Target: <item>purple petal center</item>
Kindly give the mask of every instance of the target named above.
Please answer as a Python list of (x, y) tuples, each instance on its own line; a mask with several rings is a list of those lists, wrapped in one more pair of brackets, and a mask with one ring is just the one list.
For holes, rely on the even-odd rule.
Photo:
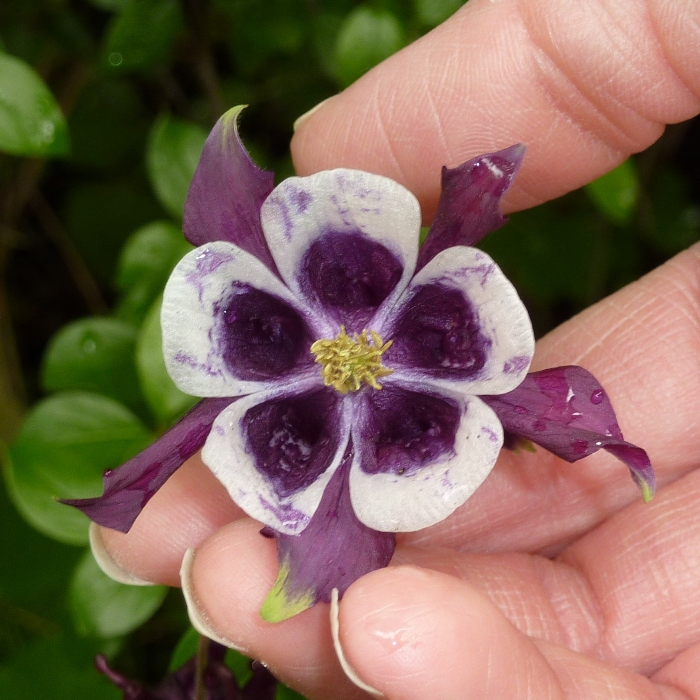
[(216, 340), (219, 346), (219, 351), (230, 371), (237, 377), (247, 380), (278, 379), (301, 364), (312, 365), (312, 358), (307, 351), (311, 341), (307, 325), (297, 311), (281, 299), (247, 285), (233, 282), (231, 295), (213, 308), (217, 318)]
[(334, 391), (323, 389), (306, 395), (272, 400), (255, 406), (248, 411), (242, 420), (247, 450), (253, 455), (257, 468), (272, 484), (279, 496), (284, 498), (310, 486), (329, 466), (338, 448), (339, 442), (339, 422), (338, 410), (339, 402)]
[(462, 379), (476, 376), (484, 367), (491, 342), (481, 331), (477, 313), (470, 302), (461, 291), (436, 284), (429, 284), (418, 288), (410, 299), (402, 308), (389, 335), (393, 340), (393, 344), (386, 354), (386, 361), (389, 366), (417, 367), (430, 373)]
[(316, 239), (309, 248), (301, 264), (302, 291), (331, 313), (338, 322), (345, 324), (348, 330), (359, 331), (363, 329), (376, 310), (395, 288), (401, 277), (403, 269), (397, 257), (384, 246), (360, 233), (348, 233), (331, 231)]
[(460, 424), (461, 412), (457, 404), (443, 397), (411, 391), (396, 387), (385, 386), (381, 391), (371, 391), (366, 394), (366, 413), (361, 432), (363, 449), (362, 470), (370, 474), (387, 473), (410, 475), (441, 457), (454, 451), (455, 437)]

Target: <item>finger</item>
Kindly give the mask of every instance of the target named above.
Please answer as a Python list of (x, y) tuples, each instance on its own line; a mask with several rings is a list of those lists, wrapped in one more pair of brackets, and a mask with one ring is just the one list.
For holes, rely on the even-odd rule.
[[(700, 591), (696, 583), (700, 576), (700, 513), (695, 506), (700, 496), (700, 472), (695, 472), (662, 490), (652, 505), (634, 504), (566, 550), (555, 562), (542, 557), (516, 553), (483, 555), (417, 548), (398, 549), (393, 563), (415, 565), (449, 575), (490, 599), (506, 621), (521, 633), (634, 671), (651, 672), (700, 639)], [(342, 674), (330, 649), (327, 606), (321, 604), (283, 623), (271, 625), (262, 620), (258, 611), (276, 576), (277, 565), (274, 542), (259, 535), (259, 524), (245, 518), (221, 529), (199, 548), (185, 585), (196, 602), (196, 617), (206, 621), (209, 634), (264, 660), (282, 678), (313, 698), (340, 697)], [(443, 629), (444, 637), (450, 640), (451, 628)], [(469, 629), (480, 630), (476, 622)]]
[(653, 676), (654, 682), (670, 685), (678, 688), (692, 700), (700, 700), (700, 642), (683, 652), (666, 666)]
[(243, 516), (242, 511), (235, 505), (222, 485), (203, 464), (198, 455), (185, 463), (164, 485), (153, 497), (146, 508), (141, 512), (128, 534), (105, 528), (100, 528), (100, 538), (107, 554), (116, 567), (145, 581), (180, 586), (179, 572), (184, 554), (189, 548), (196, 547), (224, 525)]
[[(581, 364), (599, 379), (609, 395), (626, 439), (647, 449), (662, 485), (697, 467), (700, 427), (700, 316), (697, 300), (700, 296), (700, 246), (695, 246), (645, 277), (590, 308), (552, 332), (538, 343), (533, 369), (566, 364)], [(432, 528), (403, 536), (401, 541), (417, 545), (458, 547), (476, 551), (556, 551), (640, 496), (622, 464), (603, 451), (574, 464), (565, 463), (539, 447), (535, 453), (503, 453), (497, 467), (467, 503), (446, 520)]]
[(292, 687), (302, 690), (310, 700), (358, 700), (367, 697), (347, 680), (341, 670), (332, 646), (327, 604), (320, 604), (282, 623), (267, 623), (260, 617), (259, 610), (277, 575), (277, 559), (274, 541), (260, 535), (260, 523), (245, 518), (223, 528), (197, 549), (190, 571), (184, 572), (183, 585), (196, 608), (195, 616), (211, 626), (211, 636), (241, 649), (247, 654), (266, 663), (276, 676)]
[(291, 145), (297, 172), (302, 175), (334, 167), (352, 167), (384, 174), (404, 184), (417, 195), (429, 221), (438, 202), (440, 166), (454, 166), (474, 156), (522, 142), (529, 146), (525, 162), (506, 202), (506, 210), (531, 206), (579, 187), (615, 166), (631, 153), (641, 151), (662, 135), (663, 125), (688, 119), (700, 111), (700, 74), (697, 51), (700, 40), (700, 4), (691, 0), (596, 0), (582, 3), (578, 0), (502, 0), (471, 0), (461, 11), (432, 32), (383, 63), (339, 95), (331, 99), (300, 124)]
[(511, 700), (610, 700), (660, 700), (660, 688), (641, 676), (545, 642), (535, 642), (516, 630), (487, 598), (464, 582), (440, 573), (409, 567), (395, 567), (373, 572), (352, 585), (340, 605), (340, 640), (345, 657), (362, 680), (378, 690), (390, 700), (414, 700), (429, 698), (448, 700), (485, 700), (507, 698)]
[(700, 512), (696, 506), (700, 497), (700, 472), (696, 471), (660, 491), (651, 504), (633, 504), (572, 545), (554, 560), (520, 553), (472, 554), (445, 549), (435, 550), (412, 547), (398, 549), (392, 562), (433, 569), (465, 581), (492, 600), (509, 621), (522, 633), (645, 674), (651, 673), (700, 640), (700, 537)]

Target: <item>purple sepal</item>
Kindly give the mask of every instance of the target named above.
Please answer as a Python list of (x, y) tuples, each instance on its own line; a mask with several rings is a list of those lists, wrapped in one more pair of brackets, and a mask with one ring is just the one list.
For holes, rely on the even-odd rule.
[(352, 507), (348, 480), (353, 454), (349, 448), (341, 463), (325, 489), (320, 505), (306, 528), (298, 535), (287, 535), (274, 532), (277, 543), (280, 574), (261, 611), (263, 618), (269, 621), (281, 621), (319, 602), (330, 602), (333, 589), (337, 588), (341, 597), (351, 584), (365, 574), (388, 565), (394, 551), (395, 537), (393, 533), (376, 531), (366, 526), (358, 520)]
[(246, 151), (238, 135), (237, 120), (243, 106), (230, 109), (218, 120), (206, 141), (201, 158), (192, 180), (184, 206), (183, 227), (186, 238), (196, 247), (215, 241), (228, 241), (256, 256), (273, 271), (277, 271), (262, 230), (260, 219), (260, 211), (262, 204), (274, 187), (274, 173), (257, 168)]
[(214, 421), (221, 411), (235, 400), (231, 398), (209, 398), (200, 402), (154, 443), (117, 469), (105, 471), (103, 477), (104, 491), (101, 497), (84, 499), (66, 500), (61, 502), (78, 508), (92, 520), (102, 526), (125, 532), (129, 530), (145, 505), (155, 493), (176, 470), (204, 444)]
[[(277, 683), (273, 676), (261, 665), (254, 662), (251, 667), (253, 674), (242, 692), (233, 673), (224, 662), (227, 648), (211, 640), (209, 644), (207, 665), (203, 674), (203, 684), (206, 690), (206, 700), (274, 700)], [(104, 656), (100, 655), (95, 658), (96, 668), (123, 692), (123, 700), (193, 700), (195, 690), (195, 658), (191, 659), (173, 673), (168, 674), (156, 689), (147, 689), (142, 684), (132, 680), (110, 668)]]
[(509, 188), (521, 165), (525, 151), (524, 144), (518, 144), (497, 152), (481, 155), (451, 169), (442, 167), (442, 189), (437, 211), (427, 237), (419, 252), (416, 270), (420, 269), (439, 253), (448, 248), (456, 246), (473, 246), (487, 234), (503, 225), (507, 219), (500, 213), (500, 203), (505, 191)]
[(645, 501), (651, 500), (655, 489), (655, 475), (648, 456), (644, 450), (625, 441), (608, 397), (599, 382), (586, 370), (577, 366), (563, 366), (528, 374), (525, 379), (515, 390), (502, 395), (481, 397), (496, 413), (510, 439), (506, 444), (514, 444), (513, 436), (526, 439), (543, 447), (566, 461), (574, 462), (603, 448), (627, 465), (634, 480), (641, 489)]

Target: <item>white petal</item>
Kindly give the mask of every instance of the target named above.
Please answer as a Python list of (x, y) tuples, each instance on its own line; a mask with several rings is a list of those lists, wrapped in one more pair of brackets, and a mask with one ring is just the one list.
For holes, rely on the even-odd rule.
[[(488, 345), (483, 368), (473, 376), (462, 379), (438, 368), (423, 372), (421, 367), (406, 367), (392, 366), (390, 356), (386, 355), (386, 364), (396, 370), (385, 383), (410, 381), (450, 391), (457, 389), (469, 395), (500, 394), (510, 391), (519, 385), (526, 375), (534, 352), (535, 340), (528, 313), (513, 286), (493, 260), (485, 253), (475, 248), (453, 247), (441, 252), (415, 276), (392, 312), (388, 325), (400, 318), (402, 307), (409, 302), (415, 291), (424, 286), (434, 285), (446, 290), (453, 289), (460, 290), (476, 312), (480, 333), (486, 338)], [(381, 329), (384, 340), (392, 339), (392, 329)]]
[(360, 461), (363, 449), (373, 449), (373, 445), (362, 445), (361, 436), (353, 437), (356, 453), (350, 476), (351, 499), (357, 518), (367, 526), (380, 531), (403, 532), (419, 530), (442, 521), (469, 498), (489, 474), (495, 463), (503, 442), (503, 430), (496, 414), (477, 397), (461, 400), (463, 413), (456, 435), (454, 452), (414, 472), (405, 474), (387, 473), (368, 474), (361, 469)]
[(298, 311), (298, 303), (281, 281), (257, 258), (230, 243), (219, 241), (202, 246), (187, 254), (176, 266), (165, 288), (161, 316), (164, 355), (168, 372), (177, 386), (186, 393), (199, 397), (236, 396), (244, 395), (273, 385), (277, 381), (258, 381), (237, 377), (227, 364), (216, 338), (217, 324), (217, 307), (231, 295), (234, 283), (239, 283), (276, 297)]
[[(307, 487), (287, 495), (278, 493), (272, 482), (257, 466), (253, 450), (246, 437), (244, 423), (245, 416), (252, 408), (271, 401), (297, 398), (298, 394), (292, 397), (282, 390), (254, 394), (238, 400), (221, 413), (213, 425), (202, 452), (202, 459), (227, 490), (232, 499), (250, 516), (282, 533), (293, 535), (303, 531), (319, 505), (326, 485), (342, 460), (349, 437), (349, 422), (344, 416), (341, 408), (338, 412), (341, 423), (337, 427), (337, 446), (325, 471)], [(318, 387), (316, 383), (308, 382), (295, 387), (299, 394)]]
[(319, 303), (303, 286), (302, 263), (307, 252), (314, 241), (329, 233), (346, 234), (360, 234), (385, 247), (392, 253), (403, 268), (403, 273), (393, 292), (383, 304), (383, 308), (391, 307), (414, 273), (417, 255), (421, 220), (420, 208), (415, 197), (402, 186), (390, 179), (365, 172), (345, 169), (318, 172), (313, 176), (288, 178), (275, 189), (262, 206), (261, 215), (263, 229), (280, 274), (291, 290), (301, 298), (304, 294), (311, 303)]

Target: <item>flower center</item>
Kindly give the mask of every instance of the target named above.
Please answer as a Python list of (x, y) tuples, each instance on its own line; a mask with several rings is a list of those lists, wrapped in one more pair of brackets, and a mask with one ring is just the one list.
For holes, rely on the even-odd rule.
[(322, 375), (326, 386), (331, 386), (343, 394), (360, 389), (363, 382), (376, 389), (382, 388), (377, 379), (391, 374), (393, 370), (382, 365), (381, 356), (391, 345), (393, 341), (383, 342), (380, 336), (374, 331), (363, 330), (361, 334), (355, 334), (353, 339), (346, 334), (345, 327), (341, 326), (338, 336), (333, 340), (322, 339), (313, 343), (310, 349), (316, 358), (316, 362), (322, 365)]

